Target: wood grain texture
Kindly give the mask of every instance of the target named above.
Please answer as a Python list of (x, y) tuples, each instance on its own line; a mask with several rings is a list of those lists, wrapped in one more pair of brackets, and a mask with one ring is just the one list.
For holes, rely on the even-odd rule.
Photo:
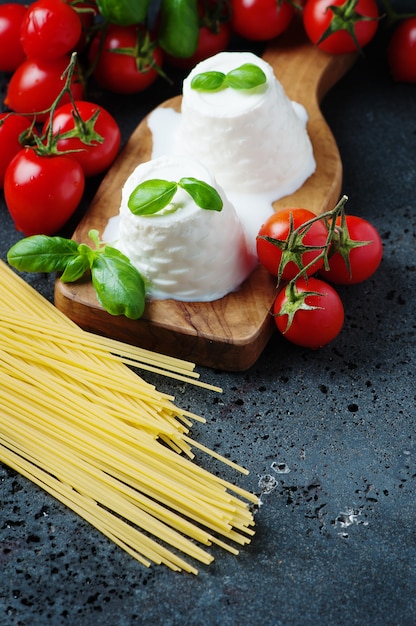
[[(166, 300), (148, 302), (143, 316), (139, 321), (110, 315), (99, 306), (90, 282), (86, 280), (71, 284), (64, 284), (57, 280), (55, 288), (55, 305), (70, 318), (83, 328), (145, 348), (191, 361), (197, 364), (221, 370), (245, 371), (255, 363), (272, 335), (274, 324), (270, 311), (275, 295), (275, 279), (258, 266), (237, 291), (211, 303), (189, 303)], [(275, 211), (290, 206), (303, 206), (319, 214), (336, 205), (341, 190), (342, 176), (342, 165), (336, 142), (320, 111), (320, 103), (327, 92), (353, 64), (356, 55), (332, 57), (322, 52), (306, 41), (300, 28), (296, 25), (267, 48), (264, 57), (271, 65), (290, 98), (304, 105), (309, 113), (308, 129), (317, 163), (316, 171), (297, 192), (274, 203)], [(126, 179), (137, 165), (151, 158), (152, 137), (145, 118), (134, 132), (99, 188), (87, 212), (74, 233), (73, 238), (80, 242), (88, 242), (88, 231), (93, 228), (102, 233), (110, 217), (118, 214), (122, 187)], [(180, 109), (182, 97), (178, 96), (160, 105)]]

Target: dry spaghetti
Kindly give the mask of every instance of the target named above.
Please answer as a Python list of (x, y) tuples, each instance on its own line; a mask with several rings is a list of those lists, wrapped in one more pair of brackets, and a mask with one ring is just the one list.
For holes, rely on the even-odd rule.
[(0, 460), (22, 474), (73, 510), (133, 557), (148, 567), (151, 563), (164, 564), (172, 569), (198, 573), (190, 558), (207, 565), (213, 558), (206, 548), (214, 544), (234, 553), (238, 552), (237, 546), (247, 544), (254, 533), (252, 506), (259, 502), (256, 496), (208, 472), (194, 462), (192, 449), (197, 448), (244, 473), (245, 469), (203, 446), (190, 437), (190, 428), (195, 420), (204, 421), (202, 417), (177, 408), (172, 397), (159, 391), (131, 370), (130, 365), (216, 390), (221, 390), (199, 380), (192, 363), (137, 348), (81, 330), (4, 263), (0, 262), (0, 401), (2, 415), (0, 425)]

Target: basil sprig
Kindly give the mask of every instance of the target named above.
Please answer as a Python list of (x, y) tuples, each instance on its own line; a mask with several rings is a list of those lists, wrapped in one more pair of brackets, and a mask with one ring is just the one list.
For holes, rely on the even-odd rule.
[(91, 230), (88, 235), (95, 244), (95, 248), (58, 236), (36, 235), (25, 238), (19, 241), (10, 248), (7, 255), (8, 264), (22, 272), (40, 272), (44, 273), (57, 272), (62, 273), (59, 279), (63, 282), (73, 282), (81, 278), (90, 269), (92, 283), (98, 300), (103, 308), (112, 315), (124, 315), (131, 319), (137, 319), (142, 316), (145, 306), (145, 284), (143, 278), (126, 256), (116, 249), (99, 241), (97, 230)]
[(100, 14), (110, 23), (124, 26), (136, 24), (143, 22), (146, 18), (148, 10), (151, 0), (97, 0), (97, 4)]
[[(153, 215), (160, 212), (170, 204), (179, 187), (185, 190), (199, 207), (205, 210), (221, 211), (223, 206), (223, 202), (220, 195), (212, 186), (205, 182), (191, 177), (183, 177), (177, 182), (158, 179), (152, 179), (144, 181), (137, 186), (130, 195), (128, 202), (128, 207), (133, 214), (139, 216), (146, 216)], [(172, 207), (172, 212), (176, 211), (180, 206)]]
[(219, 71), (208, 71), (195, 75), (191, 81), (191, 88), (201, 92), (212, 91), (217, 91), (227, 87), (238, 90), (248, 90), (253, 89), (265, 83), (267, 79), (263, 70), (255, 64), (250, 63), (246, 63), (230, 71), (226, 74)]

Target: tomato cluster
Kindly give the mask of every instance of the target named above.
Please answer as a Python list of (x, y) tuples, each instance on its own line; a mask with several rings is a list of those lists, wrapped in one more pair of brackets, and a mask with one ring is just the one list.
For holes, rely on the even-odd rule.
[[(165, 64), (188, 69), (205, 58), (228, 48), (233, 35), (252, 41), (268, 41), (287, 31), (296, 14), (306, 34), (315, 45), (332, 54), (347, 53), (366, 46), (374, 36), (381, 19), (376, 0), (163, 0), (157, 4), (150, 0), (35, 0), (29, 4), (8, 2), (0, 5), (0, 71), (9, 74), (4, 104), (9, 112), (0, 115), (0, 187), (4, 187), (6, 203), (17, 227), (26, 234), (37, 232), (49, 233), (63, 225), (78, 205), (85, 177), (103, 173), (114, 160), (120, 145), (120, 131), (109, 113), (88, 100), (88, 89), (90, 79), (104, 89), (121, 94), (138, 93), (152, 85), (159, 75), (168, 77)], [(400, 22), (391, 39), (388, 56), (394, 79), (406, 81), (416, 81), (416, 17), (400, 16), (392, 11), (389, 0), (383, 0), (390, 23)], [(43, 202), (45, 189), (54, 190), (53, 202), (60, 215), (45, 213)], [(61, 157), (71, 160), (72, 184), (57, 172), (63, 164), (55, 160)], [(30, 197), (30, 206), (25, 208), (25, 201)]]
[(381, 262), (383, 249), (380, 235), (374, 226), (361, 217), (344, 214), (345, 196), (333, 210), (318, 217), (304, 208), (289, 208), (273, 214), (260, 228), (256, 240), (259, 261), (270, 273), (277, 277), (278, 292), (272, 309), (277, 329), (290, 341), (301, 346), (316, 349), (332, 341), (340, 332), (344, 322), (344, 309), (341, 299), (333, 285), (353, 285), (364, 281), (374, 274)]

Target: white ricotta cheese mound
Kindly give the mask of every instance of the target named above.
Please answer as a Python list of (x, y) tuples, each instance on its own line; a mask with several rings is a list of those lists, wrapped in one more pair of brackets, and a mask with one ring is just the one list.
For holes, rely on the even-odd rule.
[[(181, 156), (163, 156), (139, 165), (128, 178), (122, 190), (122, 197), (119, 216), (118, 239), (114, 245), (127, 256), (145, 279), (148, 297), (159, 299), (172, 299), (182, 301), (213, 301), (237, 289), (253, 269), (256, 259), (249, 251), (243, 227), (232, 205), (209, 171), (193, 158)], [(186, 191), (179, 187), (170, 204), (159, 213), (148, 216), (136, 216), (130, 210), (127, 203), (132, 192), (141, 183), (150, 179), (159, 179), (177, 182), (184, 177), (192, 177), (207, 183), (217, 190), (224, 202), (221, 212), (199, 208)]]
[[(293, 102), (289, 99), (269, 64), (255, 54), (248, 52), (221, 52), (197, 64), (184, 81), (181, 115), (177, 137), (177, 151), (191, 155), (202, 162), (212, 173), (226, 192), (252, 193), (263, 193), (271, 191), (277, 200), (296, 191), (315, 170), (316, 166), (311, 143), (306, 129), (307, 113), (303, 106)], [(209, 92), (201, 92), (191, 88), (191, 80), (198, 74), (209, 71), (219, 71), (225, 74), (247, 63), (254, 64), (260, 67), (266, 75), (267, 82), (255, 88), (247, 90), (227, 88)]]

